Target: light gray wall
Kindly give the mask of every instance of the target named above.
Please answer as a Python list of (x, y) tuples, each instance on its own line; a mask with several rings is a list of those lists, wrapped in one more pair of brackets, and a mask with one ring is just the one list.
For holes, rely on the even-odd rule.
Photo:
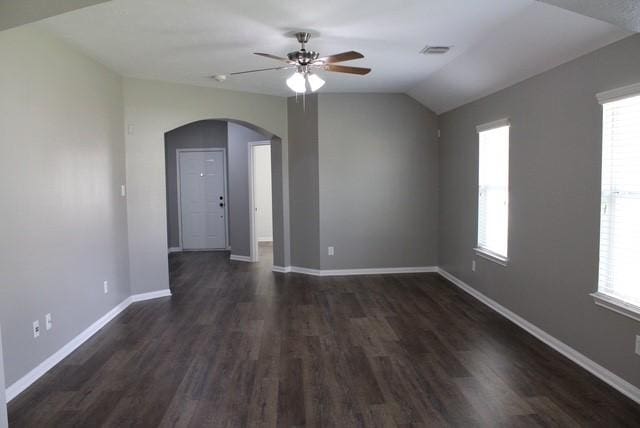
[[(283, 144), (281, 138), (275, 136), (271, 138), (272, 200), (273, 234), (274, 238), (273, 249), (273, 255), (274, 265), (279, 266), (289, 266), (291, 258), (290, 254), (290, 225), (289, 202), (289, 183), (288, 144)], [(282, 243), (278, 243), (276, 239), (282, 239)]]
[(6, 404), (5, 389), (4, 367), (3, 360), (2, 342), (2, 338), (1, 327), (0, 329), (0, 428), (4, 428), (8, 427), (7, 410)]
[(0, 31), (29, 23), (77, 9), (105, 2), (108, 0), (23, 0), (17, 1), (5, 0), (0, 3)]
[[(0, 193), (2, 200), (0, 207), (0, 321), (3, 329), (4, 359), (6, 382), (11, 385), (130, 295), (128, 271), (127, 231), (125, 198), (120, 196), (120, 186), (125, 183), (125, 150), (124, 146), (122, 82), (119, 76), (53, 38), (27, 27), (0, 32), (0, 95)], [(34, 320), (40, 320), (41, 334), (37, 340), (33, 338), (31, 325)], [(44, 328), (45, 313), (52, 313), (54, 328), (48, 332)], [(109, 280), (109, 294), (103, 294), (103, 280)]]
[[(279, 97), (129, 78), (124, 78), (125, 122), (132, 131), (125, 136), (128, 191), (127, 219), (128, 223), (131, 286), (134, 294), (169, 288), (167, 252), (164, 134), (169, 131), (185, 124), (204, 119), (226, 119), (246, 122), (280, 137), (279, 146), (272, 148), (282, 156), (274, 161), (279, 164), (273, 171), (284, 174), (288, 172), (283, 163), (287, 161), (288, 148), (286, 99)], [(274, 220), (274, 226), (281, 225), (273, 232), (282, 234), (274, 237), (274, 264), (287, 265), (289, 261), (286, 257), (290, 253), (286, 239), (289, 202), (287, 175), (277, 177), (279, 189), (274, 189), (274, 215), (279, 214), (280, 218)]]
[[(621, 41), (504, 90), (441, 116), (440, 165), (440, 265), (449, 272), (552, 335), (640, 388), (640, 359), (634, 352), (634, 340), (640, 329), (638, 322), (595, 305), (589, 294), (597, 289), (598, 273), (601, 149), (601, 108), (595, 98), (595, 93), (640, 82), (640, 35)], [(477, 259), (477, 272), (470, 272), (476, 241), (477, 209), (478, 140), (474, 126), (505, 117), (511, 120), (510, 169), (510, 211), (509, 266), (503, 267), (483, 259)]]
[(179, 226), (179, 205), (177, 195), (177, 173), (176, 150), (181, 149), (204, 148), (227, 148), (227, 121), (204, 120), (182, 126), (170, 131), (165, 134), (166, 192), (167, 202), (167, 223), (168, 247), (180, 247)]
[(230, 233), (232, 240), (232, 249), (231, 253), (235, 255), (250, 256), (250, 219), (248, 165), (248, 142), (270, 140), (271, 138), (246, 127), (235, 123), (228, 123), (228, 130), (229, 200)]
[(291, 264), (295, 266), (315, 269), (319, 269), (320, 265), (319, 244), (319, 173), (318, 140), (318, 97), (310, 94), (303, 103), (302, 97), (292, 97), (288, 99), (289, 155), (289, 177), (291, 252)]
[[(320, 236), (320, 264), (322, 269), (336, 269), (437, 266), (438, 176), (437, 116), (409, 96), (401, 94), (320, 94), (318, 98)], [(335, 256), (328, 256), (327, 246), (335, 246)]]

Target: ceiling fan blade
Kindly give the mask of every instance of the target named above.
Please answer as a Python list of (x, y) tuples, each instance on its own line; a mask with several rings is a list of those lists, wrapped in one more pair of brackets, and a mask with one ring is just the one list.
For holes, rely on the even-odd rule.
[(321, 67), (327, 71), (344, 73), (360, 75), (364, 75), (368, 74), (371, 70), (370, 68), (356, 67), (337, 65), (327, 64)]
[(321, 62), (327, 64), (335, 63), (353, 60), (363, 58), (365, 56), (358, 52), (354, 51), (349, 51), (341, 53), (320, 58), (319, 58), (313, 62)]
[(266, 71), (275, 70), (282, 70), (294, 68), (296, 68), (292, 66), (283, 66), (279, 67), (275, 67), (258, 69), (230, 73), (229, 75), (237, 75), (251, 73)]
[(287, 64), (291, 64), (294, 62), (287, 58), (281, 57), (275, 55), (264, 53), (255, 52), (254, 54), (279, 61), (289, 63)]

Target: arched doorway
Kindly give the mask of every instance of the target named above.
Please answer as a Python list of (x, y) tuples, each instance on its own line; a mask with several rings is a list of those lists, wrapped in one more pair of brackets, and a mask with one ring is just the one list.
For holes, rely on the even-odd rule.
[[(191, 250), (209, 250), (228, 251), (232, 260), (249, 262), (258, 260), (258, 254), (271, 248), (270, 242), (262, 245), (259, 252), (257, 241), (254, 195), (255, 181), (252, 177), (254, 161), (252, 155), (255, 144), (268, 145), (274, 153), (270, 160), (269, 190), (271, 190), (269, 207), (273, 218), (272, 225), (273, 231), (272, 235), (274, 252), (282, 253), (283, 245), (284, 202), (281, 190), (282, 174), (281, 139), (272, 133), (252, 124), (243, 121), (224, 119), (206, 119), (185, 124), (166, 132), (164, 136), (167, 227), (167, 245), (170, 253)], [(181, 175), (188, 174), (181, 170), (181, 161), (210, 158), (211, 166), (218, 155), (224, 160), (224, 195), (221, 187), (215, 187), (215, 201), (209, 201), (208, 206), (218, 214), (208, 216), (214, 220), (208, 224), (204, 221), (191, 222), (192, 218), (202, 219), (202, 216), (189, 216), (189, 211), (185, 213), (184, 190), (188, 180), (181, 180)], [(193, 228), (192, 222), (210, 229), (220, 228), (220, 233), (213, 234), (227, 239), (196, 239), (196, 247), (190, 233)], [(200, 174), (203, 179), (193, 178), (198, 185), (212, 180)], [(224, 217), (224, 226), (218, 222)], [(207, 194), (212, 198), (213, 191)]]

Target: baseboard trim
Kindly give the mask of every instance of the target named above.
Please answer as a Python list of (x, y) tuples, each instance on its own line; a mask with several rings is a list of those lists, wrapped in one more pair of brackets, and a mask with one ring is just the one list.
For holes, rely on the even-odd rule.
[(277, 265), (272, 266), (272, 272), (283, 273), (287, 273), (291, 272), (291, 267), (289, 266), (285, 267), (281, 266), (275, 266)]
[(169, 247), (168, 249), (168, 253), (183, 252), (182, 247)]
[(164, 297), (168, 297), (172, 295), (171, 290), (169, 289), (162, 290), (132, 295), (131, 298), (132, 302), (138, 302), (153, 299)]
[(230, 260), (235, 261), (248, 262), (252, 262), (251, 257), (247, 256), (237, 255), (231, 254), (230, 256)]
[(433, 273), (438, 272), (438, 268), (434, 266), (412, 267), (377, 268), (347, 269), (327, 269), (323, 270), (306, 268), (297, 266), (279, 267), (274, 266), (273, 270), (279, 272), (286, 273), (291, 272), (314, 276), (344, 276), (367, 275), (399, 274), (414, 273)]
[(260, 242), (271, 242), (273, 241), (273, 237), (260, 237), (262, 238), (257, 238), (257, 241)]
[(167, 289), (152, 292), (132, 295), (124, 300), (96, 321), (53, 354), (47, 358), (28, 373), (6, 388), (5, 394), (7, 404), (31, 385), (95, 334), (133, 303), (172, 295), (171, 291)]
[(458, 278), (443, 269), (439, 268), (438, 273), (443, 277), (467, 293), (526, 331), (561, 354), (634, 401), (640, 404), (640, 388), (633, 385), (571, 347), (513, 312), (475, 289)]

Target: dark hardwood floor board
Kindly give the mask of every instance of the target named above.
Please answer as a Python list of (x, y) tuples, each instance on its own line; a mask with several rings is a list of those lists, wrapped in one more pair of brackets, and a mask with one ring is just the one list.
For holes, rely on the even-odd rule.
[(640, 406), (625, 397), (436, 274), (369, 275), (346, 277), (319, 277), (271, 272), (271, 246), (260, 244), (260, 263), (230, 262), (228, 252), (176, 252), (169, 256), (172, 297), (135, 303), (9, 404), (11, 427), (152, 427), (287, 427), (298, 426), (329, 427), (583, 427), (640, 427)]

